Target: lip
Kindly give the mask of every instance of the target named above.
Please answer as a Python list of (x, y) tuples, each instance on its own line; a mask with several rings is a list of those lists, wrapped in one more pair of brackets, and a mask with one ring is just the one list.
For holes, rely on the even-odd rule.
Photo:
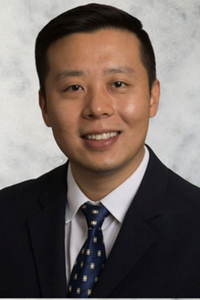
[(95, 130), (88, 132), (85, 133), (80, 136), (83, 138), (88, 135), (96, 135), (105, 133), (118, 132), (120, 135), (121, 131), (114, 129), (103, 129), (101, 130)]
[[(116, 130), (99, 130), (97, 131), (93, 131), (85, 133), (87, 134), (82, 135), (82, 139), (86, 147), (90, 149), (90, 150), (99, 151), (107, 150), (116, 143), (120, 136), (121, 132)], [(109, 138), (104, 140), (100, 140), (86, 139), (85, 136), (92, 135), (96, 135), (106, 133), (110, 133), (112, 132), (118, 132), (118, 134), (116, 136), (112, 137)]]

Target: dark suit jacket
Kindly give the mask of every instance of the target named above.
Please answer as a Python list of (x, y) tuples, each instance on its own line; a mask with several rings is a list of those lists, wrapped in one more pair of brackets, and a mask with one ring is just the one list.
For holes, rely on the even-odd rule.
[[(200, 297), (200, 189), (185, 181), (164, 166), (150, 150), (150, 160), (147, 170), (137, 194), (128, 211), (120, 232), (99, 279), (92, 293), (92, 298), (140, 298), (167, 297), (171, 298)], [(63, 165), (35, 180), (31, 180), (5, 189), (0, 192), (0, 297), (35, 297), (57, 298), (67, 296), (65, 268), (64, 237), (64, 227), (66, 200), (66, 177), (67, 165)]]

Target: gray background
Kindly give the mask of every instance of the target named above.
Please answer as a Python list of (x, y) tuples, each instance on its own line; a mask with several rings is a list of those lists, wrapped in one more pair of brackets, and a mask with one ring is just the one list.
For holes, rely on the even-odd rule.
[[(194, 184), (200, 185), (200, 65), (200, 0), (109, 0), (95, 2), (104, 3), (117, 6), (139, 18), (150, 36), (156, 53), (158, 78), (161, 83), (161, 95), (159, 112), (155, 118), (150, 121), (150, 127), (147, 142), (165, 164)], [(36, 74), (34, 62), (34, 47), (35, 39), (40, 29), (52, 18), (70, 8), (83, 4), (90, 3), (94, 1), (75, 0), (71, 1), (67, 0), (0, 0), (0, 35), (1, 39), (0, 48), (0, 188), (31, 178), (34, 178), (63, 163), (66, 159), (55, 143), (50, 129), (44, 126), (38, 104), (38, 80)]]

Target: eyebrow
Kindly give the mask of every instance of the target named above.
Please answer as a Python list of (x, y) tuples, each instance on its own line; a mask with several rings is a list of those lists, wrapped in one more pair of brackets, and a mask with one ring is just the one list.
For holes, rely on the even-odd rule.
[[(57, 80), (68, 77), (77, 77), (84, 76), (85, 74), (85, 72), (80, 70), (64, 70), (64, 71), (60, 73), (56, 76), (56, 80)], [(127, 67), (120, 67), (118, 68), (112, 68), (104, 70), (103, 73), (105, 75), (110, 74), (127, 73), (133, 74), (135, 73), (134, 69)]]
[(86, 74), (82, 71), (78, 70), (64, 70), (64, 71), (60, 73), (56, 76), (56, 80), (57, 80), (67, 77), (76, 77), (83, 76)]
[(110, 74), (125, 73), (135, 73), (135, 70), (131, 68), (127, 67), (120, 67), (118, 68), (114, 68), (108, 69), (103, 72), (105, 74)]

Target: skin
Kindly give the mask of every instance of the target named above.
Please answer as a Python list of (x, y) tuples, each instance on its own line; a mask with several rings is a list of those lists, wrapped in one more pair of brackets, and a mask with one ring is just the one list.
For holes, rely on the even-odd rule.
[[(139, 49), (140, 43), (135, 35), (127, 31), (112, 29), (105, 29), (90, 33), (78, 33), (59, 39), (49, 47), (47, 54), (49, 69), (45, 84), (46, 92), (46, 100), (39, 91), (39, 102), (46, 125), (52, 128), (55, 139), (59, 147), (69, 159), (75, 180), (87, 197), (94, 201), (98, 201), (126, 180), (138, 167), (144, 157), (144, 145), (150, 117), (154, 117), (157, 113), (160, 91), (159, 81), (155, 80), (150, 93), (147, 72), (141, 61)], [(98, 134), (117, 131), (119, 134), (115, 137), (99, 141), (85, 139), (88, 134)]]

